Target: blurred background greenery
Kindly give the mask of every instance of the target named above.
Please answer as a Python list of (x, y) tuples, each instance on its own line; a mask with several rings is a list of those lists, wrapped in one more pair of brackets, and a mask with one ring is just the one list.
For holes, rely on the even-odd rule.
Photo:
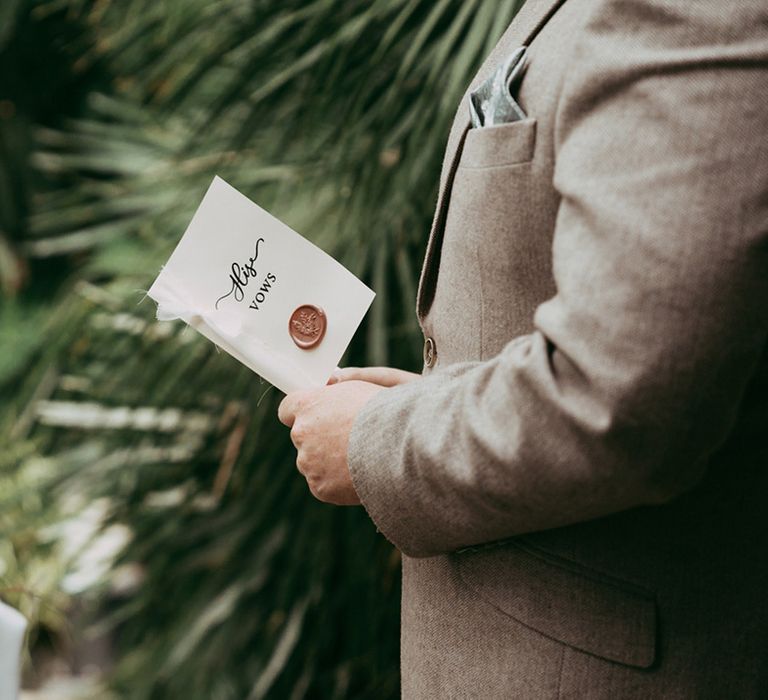
[(25, 677), (31, 686), (46, 676), (46, 658), (56, 658), (76, 675), (95, 662), (105, 682), (91, 695), (135, 699), (381, 698), (398, 697), (399, 559), (359, 508), (335, 508), (314, 502), (297, 470), (287, 432), (275, 419), (281, 394), (181, 324), (156, 324), (146, 290), (183, 231), (214, 173), (219, 175), (340, 260), (377, 291), (377, 298), (344, 363), (387, 364), (419, 371), (421, 345), (414, 311), (416, 282), (434, 202), (444, 142), (458, 100), (476, 68), (523, 3), (515, 0), (3, 0), (0, 10), (0, 535), (0, 596), (33, 620)]

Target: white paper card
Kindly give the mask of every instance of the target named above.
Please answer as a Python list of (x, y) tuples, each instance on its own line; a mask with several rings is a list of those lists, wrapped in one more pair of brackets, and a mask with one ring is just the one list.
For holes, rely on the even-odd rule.
[[(283, 392), (324, 386), (337, 365), (374, 298), (374, 292), (330, 256), (216, 176), (182, 238), (148, 292), (149, 296), (158, 303), (158, 318), (164, 320), (180, 318)], [(321, 341), (310, 349), (298, 347), (292, 337), (288, 324), (294, 311), (305, 304), (317, 307), (325, 313), (326, 329)]]
[(19, 682), (20, 656), (27, 622), (19, 612), (0, 601), (0, 700), (16, 700)]

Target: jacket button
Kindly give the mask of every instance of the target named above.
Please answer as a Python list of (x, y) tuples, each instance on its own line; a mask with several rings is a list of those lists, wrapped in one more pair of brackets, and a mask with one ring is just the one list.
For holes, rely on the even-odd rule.
[(431, 337), (427, 337), (424, 344), (423, 355), (424, 363), (427, 368), (431, 368), (435, 365), (437, 358), (436, 348), (434, 339)]

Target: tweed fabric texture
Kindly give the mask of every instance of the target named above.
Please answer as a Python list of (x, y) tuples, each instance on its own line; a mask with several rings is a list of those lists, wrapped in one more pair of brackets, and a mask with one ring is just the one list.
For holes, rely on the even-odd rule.
[(470, 130), (463, 100), (448, 139), (437, 208), (420, 281), (416, 311), (425, 336), (434, 338), (438, 363), (419, 381), (382, 391), (361, 411), (350, 437), (349, 460), (354, 485), (376, 526), (403, 552), (402, 671), (405, 698), (756, 698), (768, 695), (768, 531), (763, 516), (768, 488), (768, 355), (768, 99), (768, 7), (760, 0), (729, 4), (664, 0), (529, 0), (467, 89), (481, 83), (518, 45), (529, 44), (529, 63), (517, 97), (528, 119), (498, 126)]

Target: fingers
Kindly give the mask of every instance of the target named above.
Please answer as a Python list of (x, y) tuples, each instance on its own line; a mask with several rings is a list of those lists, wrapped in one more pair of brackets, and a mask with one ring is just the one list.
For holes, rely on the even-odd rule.
[(333, 376), (336, 381), (328, 383), (356, 380), (364, 381), (386, 387), (390, 387), (405, 383), (420, 378), (421, 375), (396, 368), (386, 367), (348, 367), (335, 370)]

